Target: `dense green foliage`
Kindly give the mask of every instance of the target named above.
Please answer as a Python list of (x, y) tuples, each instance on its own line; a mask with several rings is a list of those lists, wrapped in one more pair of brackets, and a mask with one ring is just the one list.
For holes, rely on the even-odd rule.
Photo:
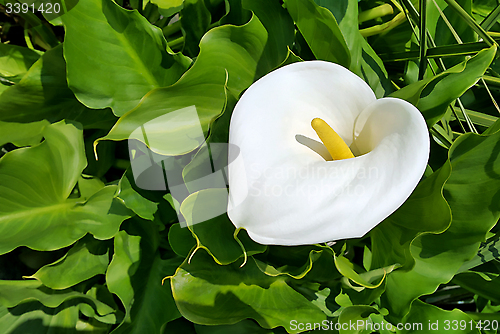
[[(65, 15), (11, 11), (19, 1), (0, 0), (0, 317), (0, 333), (294, 333), (309, 332), (315, 324), (328, 324), (331, 333), (370, 333), (367, 323), (404, 326), (372, 330), (381, 333), (496, 333), (500, 320), (500, 229), (495, 226), (500, 216), (500, 110), (494, 100), (500, 96), (500, 69), (496, 54), (500, 35), (500, 5), (494, 0), (123, 0), (93, 0), (65, 1)], [(244, 230), (238, 232), (225, 214), (194, 225), (192, 218), (208, 209), (222, 189), (190, 189), (187, 198), (174, 198), (168, 190), (143, 190), (135, 184), (129, 160), (128, 140), (149, 143), (133, 131), (162, 115), (195, 105), (207, 143), (228, 143), (229, 119), (239, 97), (255, 80), (286, 64), (315, 59), (339, 63), (367, 81), (378, 97), (391, 96), (408, 100), (424, 114), (431, 136), (431, 152), (427, 171), (410, 198), (393, 214), (362, 238), (307, 246), (263, 246), (252, 241)], [(174, 140), (160, 140), (155, 148), (184, 165), (183, 180), (197, 179), (206, 146), (180, 144)], [(154, 134), (160, 139), (177, 132), (176, 123), (168, 123)], [(360, 322), (364, 326), (341, 326)]]

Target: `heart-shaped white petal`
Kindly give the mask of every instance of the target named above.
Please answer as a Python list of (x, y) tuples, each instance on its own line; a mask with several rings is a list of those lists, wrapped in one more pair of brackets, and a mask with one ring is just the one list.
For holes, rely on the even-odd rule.
[[(263, 244), (292, 245), (311, 244), (341, 239), (361, 237), (393, 212), (406, 200), (418, 183), (425, 169), (429, 152), (429, 139), (426, 124), (418, 109), (403, 100), (391, 98), (376, 99), (371, 89), (363, 80), (339, 65), (321, 61), (311, 61), (292, 64), (279, 69), (258, 80), (243, 95), (233, 111), (230, 127), (230, 143), (239, 148), (240, 164), (229, 164), (229, 195), (228, 216), (236, 227), (245, 228), (252, 239)], [(356, 156), (356, 158), (325, 162), (326, 150), (311, 125), (311, 120), (317, 117), (323, 119), (340, 135)]]

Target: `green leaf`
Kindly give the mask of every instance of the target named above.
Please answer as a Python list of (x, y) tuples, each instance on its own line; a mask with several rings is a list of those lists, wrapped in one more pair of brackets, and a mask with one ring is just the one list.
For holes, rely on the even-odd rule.
[(103, 315), (114, 313), (116, 311), (108, 305), (90, 296), (74, 290), (69, 289), (61, 290), (53, 290), (44, 286), (39, 282), (34, 280), (24, 281), (10, 281), (0, 280), (0, 305), (11, 308), (12, 307), (34, 301), (38, 301), (46, 307), (53, 308), (59, 307), (64, 303), (72, 300), (77, 303), (85, 303), (91, 306), (98, 314)]
[(341, 31), (332, 13), (327, 9), (317, 6), (313, 0), (286, 0), (285, 3), (286, 8), (312, 51), (316, 59), (334, 62), (349, 68), (351, 60), (349, 51)]
[(99, 321), (99, 323), (112, 324), (117, 324), (123, 317), (123, 312), (118, 307), (115, 300), (113, 295), (106, 287), (102, 285), (96, 284), (91, 287), (86, 293), (86, 295), (103, 303), (111, 307), (115, 311), (112, 313), (104, 314), (100, 314), (97, 312), (98, 310), (88, 304), (80, 303), (79, 308), (82, 314), (89, 318), (93, 318)]
[[(492, 125), (499, 119), (498, 117), (487, 114), (484, 113), (466, 109), (465, 111), (470, 118), (473, 123), (482, 126), (486, 127), (490, 127)], [(464, 116), (460, 108), (456, 107), (454, 107), (454, 109), (457, 114), (460, 121), (464, 122), (466, 121)], [(450, 120), (451, 121), (455, 119), (456, 119), (453, 114)]]
[(242, 25), (248, 23), (252, 16), (252, 13), (248, 10), (243, 8), (242, 0), (224, 0), (226, 7), (226, 13), (219, 22), (220, 25), (230, 24), (235, 25)]
[(64, 257), (53, 263), (42, 267), (34, 275), (25, 278), (36, 278), (46, 286), (55, 289), (65, 289), (90, 278), (96, 275), (105, 273), (109, 263), (109, 250), (108, 243), (96, 240), (91, 236), (86, 236), (75, 244)]
[(354, 266), (348, 259), (343, 256), (335, 256), (334, 259), (336, 268), (342, 275), (356, 283), (362, 286), (370, 289), (374, 289), (379, 287), (385, 279), (386, 275), (392, 272), (397, 265), (386, 266), (388, 267), (373, 270), (363, 273), (359, 274), (354, 270)]
[(211, 22), (211, 15), (205, 4), (204, 0), (185, 0), (183, 8), (181, 12), (181, 17), (180, 21), (182, 25), (182, 29), (185, 40), (184, 45), (184, 51), (189, 55), (193, 57), (197, 56), (199, 52), (199, 42), (208, 29)]
[[(253, 82), (256, 73), (257, 65), (263, 51), (267, 36), (266, 31), (255, 15), (249, 23), (241, 27), (229, 26), (224, 26), (213, 29), (205, 35), (200, 44), (200, 53), (193, 67), (173, 86), (154, 90), (145, 97), (136, 109), (129, 112), (120, 119), (103, 140), (113, 140), (136, 139), (144, 143), (146, 142), (141, 130), (141, 126), (145, 126), (148, 142), (155, 144), (150, 146), (154, 151), (166, 155), (177, 155), (190, 152), (200, 145), (204, 140), (201, 136), (195, 139), (183, 140), (187, 133), (198, 134), (201, 125), (201, 130), (206, 134), (213, 118), (219, 115), (223, 109), (226, 100), (225, 87), (229, 89), (236, 97)], [(186, 120), (187, 125), (180, 129), (175, 121), (171, 121), (169, 113), (180, 110), (181, 115), (192, 109), (196, 110), (198, 118)]]
[(169, 243), (173, 251), (178, 255), (183, 257), (187, 257), (197, 244), (196, 240), (189, 229), (185, 227), (181, 227), (179, 223), (174, 223), (170, 228), (168, 233), (168, 237)]
[[(339, 332), (342, 334), (366, 334), (374, 332), (365, 327), (366, 322), (368, 322), (369, 316), (374, 313), (378, 315), (378, 310), (370, 306), (349, 306), (343, 309), (340, 314), (338, 320), (341, 329)], [(352, 326), (352, 324), (356, 324), (356, 326)], [(349, 326), (344, 325), (348, 324)]]
[(452, 311), (443, 310), (435, 306), (427, 304), (417, 299), (413, 304), (411, 312), (405, 319), (405, 323), (411, 324), (410, 329), (404, 329), (398, 332), (403, 333), (441, 333), (448, 332), (466, 334), (481, 333), (476, 327), (476, 323), (466, 314), (459, 309), (455, 309)]
[(171, 279), (172, 289), (177, 306), (182, 315), (192, 322), (203, 325), (226, 325), (233, 324), (248, 318), (256, 320), (260, 326), (269, 329), (282, 326), (290, 333), (299, 333), (300, 330), (291, 328), (291, 321), (315, 323), (319, 323), (327, 318), (324, 313), (286, 283), (284, 276), (270, 277), (260, 271), (253, 260), (249, 260), (246, 265), (241, 268), (235, 263), (225, 266), (217, 265), (205, 251), (200, 251), (195, 254), (190, 263), (184, 262)]
[(382, 61), (359, 31), (358, 22), (358, 1), (354, 0), (343, 0), (334, 2), (322, 0), (314, 0), (317, 4), (330, 10), (335, 17), (349, 50), (351, 59), (349, 69), (368, 83), (378, 98), (385, 96), (393, 90), (389, 81), (386, 70)]
[[(160, 29), (152, 25), (136, 11), (125, 10), (110, 0), (82, 0), (70, 11), (61, 17), (65, 27), (64, 55), (67, 63), (67, 76), (69, 85), (79, 100), (91, 108), (102, 108), (111, 107), (116, 116), (120, 116), (135, 107), (146, 93), (155, 88), (168, 86), (177, 81), (189, 65), (190, 60), (180, 54), (174, 55), (168, 53), (166, 42)], [(88, 17), (92, 17), (92, 25), (88, 24)]]
[(267, 31), (268, 35), (266, 43), (260, 59), (257, 65), (255, 79), (258, 79), (277, 67), (287, 58), (289, 48), (292, 48), (294, 40), (294, 26), (293, 21), (288, 13), (282, 6), (279, 0), (243, 0), (242, 4), (244, 8), (252, 11), (259, 19)]
[[(468, 24), (470, 28), (472, 28), (478, 36), (486, 42), (490, 46), (497, 44), (493, 38), (489, 35), (487, 33), (461, 5), (454, 0), (445, 0), (448, 5), (460, 16), (462, 20)], [(468, 8), (470, 11), (471, 0), (466, 0), (463, 4), (469, 4)]]
[(405, 87), (391, 94), (391, 96), (403, 99), (415, 105), (422, 113), (426, 119), (428, 126), (434, 125), (444, 114), (448, 105), (461, 96), (466, 91), (475, 84), (488, 68), (496, 53), (496, 46), (493, 46), (488, 49), (482, 50), (475, 56), (433, 77), (416, 82)]
[(180, 315), (175, 306), (169, 285), (162, 285), (162, 280), (165, 276), (172, 275), (180, 262), (180, 258), (162, 259), (158, 250), (159, 236), (156, 225), (148, 221), (135, 219), (128, 221), (125, 230), (120, 231), (114, 239), (115, 252), (106, 274), (106, 280), (109, 290), (118, 296), (125, 307), (126, 315), (121, 325), (113, 332), (118, 333), (159, 333), (162, 326), (166, 323), (179, 317)]
[(500, 258), (500, 248), (497, 244), (500, 239), (498, 237), (489, 241), (485, 244), (481, 245), (481, 246), (477, 254), (470, 260), (463, 264), (459, 271), (459, 272), (463, 272), (467, 270), (496, 259)]
[(475, 272), (465, 272), (457, 275), (453, 278), (453, 282), (468, 290), (493, 302), (500, 305), (500, 279), (498, 276), (490, 278), (485, 275), (481, 275)]
[(34, 50), (28, 48), (10, 44), (5, 44), (1, 43), (0, 46), (0, 76), (7, 77), (22, 75), (27, 72), (30, 67), (39, 59), (41, 54)]
[[(213, 121), (210, 127), (210, 131), (205, 141), (194, 157), (182, 170), (182, 178), (188, 191), (192, 193), (200, 190), (214, 187), (213, 183), (213, 179), (209, 179), (208, 183), (201, 180), (213, 173), (218, 173), (228, 166), (228, 151), (229, 133), (229, 128), (232, 112), (238, 100), (230, 92), (227, 96), (227, 102), (221, 115)], [(226, 186), (225, 182), (219, 186)]]
[(362, 44), (361, 76), (370, 86), (378, 98), (385, 96), (394, 91), (393, 86), (388, 78), (388, 74), (382, 61), (376, 52), (372, 48), (364, 38), (360, 39)]
[(287, 275), (295, 279), (300, 280), (309, 273), (312, 269), (315, 262), (327, 253), (326, 257), (327, 256), (332, 256), (331, 252), (323, 250), (312, 249), (309, 253), (308, 261), (303, 264), (302, 266), (298, 267), (290, 265), (286, 265), (276, 268), (268, 263), (270, 262), (265, 263), (259, 260), (255, 259), (256, 264), (262, 272), (263, 272), (267, 275), (272, 276)]
[[(68, 289), (60, 291), (50, 289), (44, 286), (39, 281), (0, 281), (0, 325), (3, 331), (7, 333), (16, 333), (15, 329), (23, 328), (23, 332), (38, 333), (49, 333), (56, 329), (67, 332), (74, 329), (77, 325), (78, 319), (78, 310), (84, 310), (87, 315), (90, 309), (93, 314), (102, 319), (106, 318), (111, 319), (115, 318), (115, 310), (107, 304), (102, 302), (91, 295)], [(75, 309), (73, 315), (69, 318), (68, 308)], [(82, 323), (78, 324), (83, 327), (92, 327), (91, 324)], [(102, 323), (99, 327), (107, 328)], [(42, 318), (44, 326), (39, 323)], [(32, 323), (36, 324), (32, 329)], [(57, 326), (61, 326), (60, 330)]]
[(333, 14), (345, 40), (347, 46), (351, 57), (350, 70), (359, 75), (361, 67), (361, 53), (363, 44), (361, 40), (364, 39), (359, 32), (358, 21), (358, 1), (354, 0), (341, 0), (333, 2), (326, 0), (313, 0), (318, 5), (327, 8)]
[(184, 4), (184, 0), (150, 0), (150, 2), (157, 5), (158, 7), (158, 11), (162, 16), (166, 17), (170, 17), (178, 13), (182, 10)]
[(269, 245), (267, 250), (263, 255), (259, 255), (255, 261), (260, 270), (270, 276), (285, 275), (297, 279), (301, 279), (305, 277), (307, 281), (325, 283), (328, 287), (333, 280), (340, 284), (337, 280), (342, 277), (335, 267), (334, 260), (334, 252), (327, 246), (318, 245), (310, 245), (286, 247)]
[(228, 194), (227, 189), (205, 189), (190, 195), (182, 202), (180, 209), (187, 222), (188, 227), (192, 232), (197, 241), (197, 248), (203, 248), (210, 254), (217, 263), (225, 265), (233, 262), (240, 258), (263, 252), (266, 250), (266, 246), (258, 244), (251, 240), (245, 231), (241, 231), (235, 236), (236, 229), (229, 219), (226, 213), (227, 205), (227, 198)]
[[(68, 303), (56, 308), (46, 308), (35, 302), (30, 302), (11, 308), (0, 305), (0, 326), (4, 334), (14, 334), (20, 332), (34, 334), (48, 334), (57, 331), (68, 333), (74, 331), (79, 322), (78, 318), (79, 312), (77, 306)], [(95, 331), (95, 333), (103, 333), (103, 331)]]
[(8, 143), (12, 143), (19, 147), (25, 146), (29, 146), (39, 144), (42, 138), (42, 133), (46, 126), (50, 124), (48, 121), (45, 120), (37, 122), (27, 123), (0, 122), (0, 147)]
[(75, 97), (72, 91), (68, 88), (66, 80), (66, 68), (61, 45), (48, 51), (38, 60), (34, 63), (18, 84), (11, 86), (0, 95), (0, 121), (17, 122), (31, 122), (46, 119), (53, 122), (63, 119), (69, 119), (79, 121), (87, 128), (98, 128), (103, 126), (107, 127), (117, 120), (109, 110), (90, 110), (81, 104)]
[[(462, 43), (475, 42), (477, 41), (477, 36), (460, 15), (443, 0), (436, 0), (436, 3), (431, 2), (427, 7), (427, 30), (433, 38), (436, 45), (439, 46), (453, 45), (458, 43), (454, 35), (440, 14), (437, 7), (438, 5), (449, 23), (458, 36)], [(442, 59), (447, 68), (451, 67), (464, 60), (464, 56), (460, 57), (446, 58)], [(472, 9), (472, 0), (459, 0), (458, 2), (463, 9), (470, 14)]]
[[(438, 233), (443, 231), (449, 226), (451, 219), (451, 211), (442, 193), (443, 186), (450, 174), (450, 166), (446, 163), (442, 168), (435, 172), (425, 179), (421, 181), (406, 202), (395, 212), (370, 232), (372, 243), (372, 268), (384, 267), (396, 263), (398, 263), (406, 268), (412, 268), (413, 262), (409, 248), (412, 241), (419, 233), (428, 232)], [(399, 270), (388, 276), (389, 281)]]
[(500, 131), (489, 136), (469, 134), (463, 135), (455, 141), (449, 152), (449, 161), (445, 164), (451, 164), (451, 173), (443, 189), (443, 193), (452, 211), (452, 223), (445, 232), (438, 234), (422, 234), (413, 240), (410, 247), (410, 251), (415, 261), (414, 267), (409, 272), (399, 271), (393, 272), (388, 278), (387, 290), (384, 296), (392, 315), (403, 316), (408, 312), (410, 303), (417, 297), (434, 292), (440, 284), (449, 282), (465, 262), (469, 260), (477, 253), (480, 243), (485, 241), (487, 232), (495, 225), (500, 215), (500, 206), (496, 200), (500, 186), (498, 157), (500, 153)]
[[(105, 130), (100, 130), (89, 133), (87, 132), (84, 139), (85, 145), (85, 150), (87, 161), (87, 167), (84, 169), (83, 174), (96, 177), (101, 178), (112, 168), (114, 164), (122, 163), (129, 164), (129, 160), (120, 160), (116, 159), (116, 143), (109, 141), (104, 143), (96, 148), (96, 152), (94, 152), (94, 141), (103, 136), (109, 129)], [(124, 167), (120, 166), (116, 168), (124, 168)], [(129, 166), (125, 164), (125, 168)]]
[(6, 90), (10, 87), (11, 87), (11, 84), (4, 82), (0, 82), (0, 95)]
[(154, 214), (158, 208), (158, 203), (152, 201), (142, 196), (137, 188), (133, 179), (132, 173), (129, 168), (120, 180), (118, 185), (119, 191), (117, 197), (123, 201), (126, 207), (130, 209), (135, 212), (138, 216), (144, 219), (153, 220), (154, 218)]
[(287, 333), (281, 326), (272, 330), (268, 330), (261, 327), (255, 322), (251, 320), (247, 319), (232, 325), (206, 326), (199, 325), (195, 325), (196, 331), (197, 334), (225, 334), (229, 333), (248, 334), (278, 334)]
[(18, 149), (5, 154), (0, 160), (0, 237), (0, 255), (22, 245), (38, 250), (52, 250), (68, 246), (89, 232), (99, 239), (113, 238), (123, 220), (128, 217), (128, 212), (124, 212), (120, 207), (112, 204), (116, 186), (106, 186), (89, 198), (69, 198), (86, 163), (83, 148), (82, 132), (73, 125), (60, 122), (45, 128), (44, 133), (45, 141), (36, 147)]

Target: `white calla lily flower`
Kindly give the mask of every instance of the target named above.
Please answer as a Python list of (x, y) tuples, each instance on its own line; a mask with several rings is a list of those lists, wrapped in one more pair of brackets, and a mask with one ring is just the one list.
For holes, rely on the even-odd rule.
[[(393, 98), (377, 99), (368, 85), (360, 78), (341, 66), (323, 61), (310, 61), (288, 65), (276, 70), (257, 81), (245, 92), (234, 109), (230, 125), (230, 144), (239, 148), (240, 163), (228, 166), (229, 190), (228, 216), (236, 227), (246, 229), (251, 238), (260, 244), (293, 245), (311, 244), (363, 236), (402, 205), (417, 185), (425, 170), (429, 154), (429, 137), (426, 124), (419, 110), (406, 101)], [(330, 157), (340, 152), (335, 161)]]

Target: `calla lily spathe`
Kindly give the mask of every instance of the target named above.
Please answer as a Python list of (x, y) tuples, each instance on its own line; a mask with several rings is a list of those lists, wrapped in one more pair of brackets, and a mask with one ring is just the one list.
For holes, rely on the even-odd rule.
[[(361, 237), (396, 210), (409, 197), (425, 171), (429, 153), (429, 138), (426, 124), (419, 110), (406, 101), (393, 98), (377, 99), (368, 85), (360, 78), (341, 66), (323, 61), (310, 61), (288, 65), (272, 72), (254, 83), (243, 95), (233, 111), (230, 127), (230, 146), (239, 148), (240, 163), (228, 166), (229, 190), (228, 216), (236, 227), (246, 229), (250, 237), (261, 244), (294, 245), (312, 244), (342, 239)], [(311, 121), (319, 117), (332, 127), (354, 153), (354, 158), (327, 162), (328, 154), (311, 125)]]

